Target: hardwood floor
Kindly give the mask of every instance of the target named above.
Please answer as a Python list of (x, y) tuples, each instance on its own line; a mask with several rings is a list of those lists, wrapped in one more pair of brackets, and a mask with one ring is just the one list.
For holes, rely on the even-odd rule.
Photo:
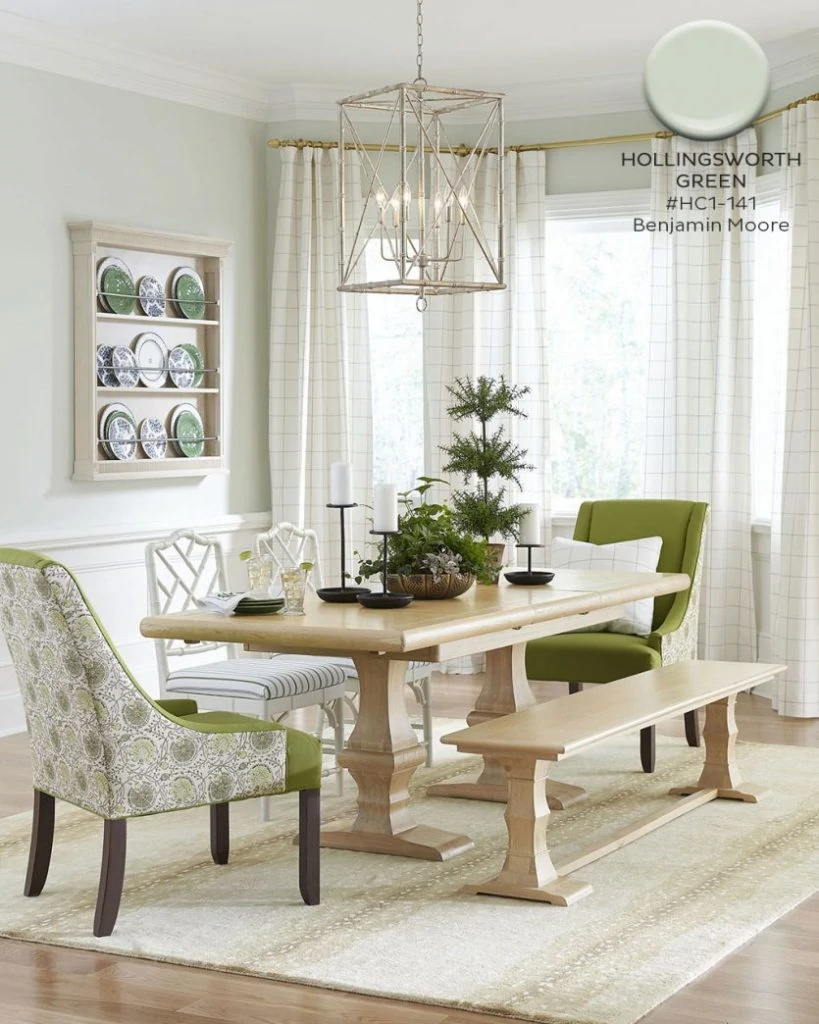
[[(0, 1021), (16, 1024), (223, 1024), (497, 1024), (499, 1018), (410, 1003), (373, 998), (179, 966), (0, 939)], [(644, 1018), (642, 1024), (815, 1024), (819, 1018), (819, 970), (819, 899), (817, 895), (764, 931), (757, 938)], [(774, 714), (765, 699), (743, 695), (737, 707), (740, 738), (751, 741), (816, 746), (819, 742), (819, 720), (784, 719)], [(0, 738), (0, 817), (30, 810), (31, 794), (26, 736)], [(479, 677), (446, 676), (433, 686), (435, 715), (459, 718), (470, 708), (480, 683)], [(532, 685), (540, 700), (565, 693), (563, 685), (544, 683)], [(682, 719), (659, 727), (660, 734), (682, 734)], [(658, 741), (658, 760), (663, 754)]]

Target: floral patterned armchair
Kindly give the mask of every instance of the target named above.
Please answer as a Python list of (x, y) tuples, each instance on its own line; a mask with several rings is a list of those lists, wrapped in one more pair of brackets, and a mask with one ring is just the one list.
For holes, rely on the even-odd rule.
[(124, 875), (126, 818), (206, 805), (211, 807), (211, 852), (215, 863), (227, 864), (229, 848), (229, 801), (272, 795), (296, 790), (300, 792), (299, 886), (305, 904), (319, 903), (319, 800), (321, 773), (321, 746), (316, 738), (274, 723), (227, 712), (199, 712), (194, 699), (154, 701), (137, 685), (69, 569), (35, 552), (0, 548), (0, 621), (17, 673), (29, 731), (33, 766), (34, 816), (25, 895), (39, 896), (47, 877), (53, 840), (55, 796), (104, 818), (103, 859), (94, 925), (95, 936), (110, 935), (117, 917)]

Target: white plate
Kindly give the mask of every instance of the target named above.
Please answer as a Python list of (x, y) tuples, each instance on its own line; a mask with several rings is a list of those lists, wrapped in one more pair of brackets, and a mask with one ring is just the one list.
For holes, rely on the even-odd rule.
[(153, 389), (161, 388), (166, 384), (168, 373), (168, 347), (158, 334), (151, 332), (147, 332), (138, 336), (134, 344), (136, 363), (139, 379), (145, 387)]
[(192, 388), (196, 375), (196, 366), (190, 353), (182, 346), (177, 346), (170, 351), (168, 359), (169, 374), (174, 385), (178, 388)]
[(150, 317), (160, 317), (165, 315), (165, 299), (164, 290), (158, 279), (149, 275), (145, 275), (140, 279), (138, 287), (139, 302), (145, 314)]
[(132, 388), (138, 385), (140, 376), (136, 368), (137, 364), (136, 358), (131, 349), (125, 346), (117, 346), (112, 350), (111, 360), (116, 377), (121, 387)]
[(110, 266), (115, 266), (122, 270), (130, 276), (132, 276), (130, 270), (123, 260), (115, 257), (107, 257), (98, 261), (97, 270), (97, 285), (99, 301), (102, 306), (104, 311), (109, 313), (113, 312), (103, 292), (102, 276)]

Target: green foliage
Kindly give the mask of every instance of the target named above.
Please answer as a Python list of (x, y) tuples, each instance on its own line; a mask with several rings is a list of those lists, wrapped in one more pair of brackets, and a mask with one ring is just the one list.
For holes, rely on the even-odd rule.
[[(389, 537), (388, 573), (399, 573), (405, 575), (420, 573), (434, 573), (436, 565), (441, 561), (457, 561), (460, 572), (473, 574), (483, 581), (491, 579), (492, 571), (486, 543), (464, 533), (458, 528), (453, 511), (444, 504), (427, 503), (426, 494), (434, 483), (446, 483), (436, 478), (421, 477), (419, 486), (399, 495), (404, 510), (399, 515), (399, 534)], [(360, 559), (358, 581), (380, 574), (383, 570), (383, 560), (380, 551), (374, 557)]]
[(501, 489), (494, 493), (490, 491), (486, 497), (478, 493), (466, 491), (458, 491), (454, 493), (452, 519), (457, 528), (486, 539), (495, 533), (505, 536), (516, 535), (523, 511), (516, 505), (504, 506), (505, 489)]
[(455, 383), (447, 388), (454, 401), (447, 411), (449, 416), (457, 421), (467, 418), (477, 419), (482, 423), (486, 423), (498, 414), (504, 413), (525, 418), (525, 413), (515, 405), (518, 399), (528, 394), (530, 390), (528, 386), (508, 385), (502, 375), (497, 379), (479, 376), (475, 382), (470, 378), (456, 378)]
[[(504, 506), (505, 488), (491, 489), (490, 481), (494, 479), (511, 482), (521, 488), (520, 474), (534, 467), (526, 461), (526, 451), (507, 438), (502, 425), (490, 434), (486, 425), (497, 415), (526, 417), (517, 401), (531, 391), (528, 386), (509, 385), (501, 375), (498, 379), (480, 376), (474, 381), (470, 378), (457, 378), (454, 384), (447, 388), (454, 401), (447, 411), (455, 422), (468, 418), (478, 421), (481, 431), (463, 435), (456, 433), (451, 444), (440, 448), (449, 457), (443, 471), (461, 474), (467, 489), (454, 493), (452, 519), (457, 528), (483, 538), (487, 543), (492, 535), (516, 536), (523, 513), (520, 505)], [(473, 478), (476, 484), (468, 488)]]

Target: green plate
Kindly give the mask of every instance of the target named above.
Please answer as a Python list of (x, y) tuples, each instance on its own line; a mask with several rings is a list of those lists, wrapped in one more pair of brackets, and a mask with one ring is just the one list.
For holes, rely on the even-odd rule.
[(200, 351), (197, 346), (191, 343), (186, 343), (179, 346), (189, 353), (193, 361), (195, 369), (195, 374), (192, 387), (197, 388), (201, 387), (204, 379), (204, 360)]
[(128, 273), (116, 266), (112, 266), (104, 271), (102, 278), (103, 290), (105, 294), (105, 299), (113, 312), (120, 315), (129, 315), (133, 313), (135, 305), (135, 288), (133, 280)]
[(276, 612), (282, 609), (284, 605), (284, 599), (279, 599), (261, 600), (243, 599), (234, 610), (234, 614), (246, 615), (251, 614), (267, 614)]
[(185, 410), (175, 419), (174, 432), (176, 439), (176, 446), (179, 452), (186, 457), (193, 458), (201, 457), (204, 452), (204, 431), (202, 421), (194, 412)]
[(178, 271), (173, 280), (174, 297), (180, 313), (187, 319), (199, 320), (204, 319), (206, 307), (204, 291), (200, 279), (191, 272)]

